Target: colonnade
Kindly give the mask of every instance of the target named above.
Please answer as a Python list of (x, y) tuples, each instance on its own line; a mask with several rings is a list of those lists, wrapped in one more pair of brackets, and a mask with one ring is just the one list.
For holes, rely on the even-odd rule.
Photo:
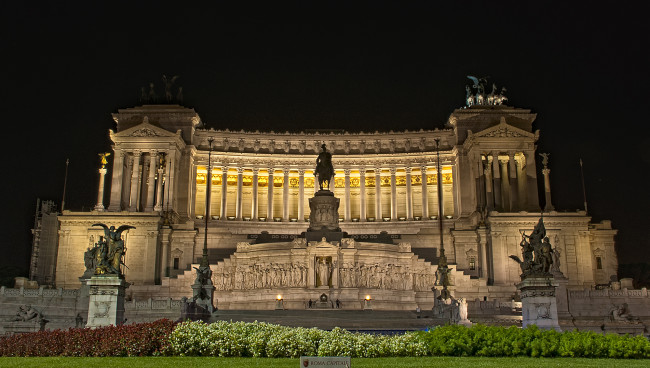
[(166, 205), (171, 203), (173, 196), (173, 185), (174, 181), (173, 168), (177, 156), (174, 150), (163, 151), (155, 150), (139, 150), (125, 151), (116, 149), (114, 158), (109, 211), (116, 211), (125, 210), (139, 212), (162, 211)]
[(479, 161), (479, 186), (478, 191), (479, 205), (485, 205), (487, 209), (507, 212), (512, 211), (527, 210), (530, 205), (536, 204), (537, 192), (535, 167), (533, 152), (522, 152), (510, 151), (506, 152), (493, 151), (480, 154)]
[[(436, 180), (435, 168), (425, 165), (416, 168), (406, 167), (345, 168), (338, 170), (329, 187), (341, 201), (339, 212), (342, 221), (400, 221), (438, 218), (437, 191)], [(312, 171), (299, 168), (286, 168), (277, 169), (272, 166), (264, 168), (253, 168), (218, 166), (212, 170), (213, 193), (210, 213), (215, 214), (212, 219), (229, 220), (292, 222), (308, 221), (308, 198), (318, 191), (318, 183)], [(195, 203), (195, 215), (200, 218), (205, 214), (205, 192), (207, 185), (205, 167), (199, 167), (197, 171)], [(449, 194), (444, 196), (444, 216), (450, 216), (454, 213), (452, 192), (453, 180), (450, 167), (443, 167), (443, 186)]]

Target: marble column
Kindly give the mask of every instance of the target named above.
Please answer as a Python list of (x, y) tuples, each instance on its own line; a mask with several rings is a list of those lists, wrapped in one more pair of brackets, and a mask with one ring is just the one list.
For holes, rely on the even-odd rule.
[(103, 199), (104, 195), (104, 181), (105, 175), (107, 172), (107, 168), (103, 167), (99, 169), (99, 175), (100, 173), (98, 192), (97, 203), (95, 207), (94, 208), (95, 211), (104, 211)]
[(283, 182), (283, 208), (282, 221), (287, 222), (290, 220), (289, 206), (290, 202), (290, 191), (289, 193), (290, 185), (290, 168), (283, 168), (283, 175), (284, 173)]
[(552, 204), (551, 197), (550, 176), (550, 172), (551, 170), (546, 167), (544, 167), (542, 171), (544, 177), (545, 197), (545, 204), (544, 211), (548, 212), (554, 210), (554, 206)]
[(227, 220), (227, 179), (229, 167), (224, 165), (222, 168), (222, 180), (221, 197), (220, 220), (225, 221)]
[(165, 166), (166, 164), (165, 171), (165, 180), (164, 182), (165, 186), (164, 191), (165, 203), (163, 203), (164, 210), (169, 210), (170, 205), (173, 205), (172, 202), (173, 184), (171, 179), (172, 177), (172, 173), (173, 157), (169, 151), (166, 155)]
[(381, 221), (383, 220), (381, 204), (381, 168), (376, 166), (375, 171), (375, 213), (376, 221)]
[(366, 208), (366, 197), (365, 192), (366, 188), (365, 181), (366, 170), (365, 168), (361, 168), (359, 169), (360, 181), (360, 221), (364, 223), (367, 219)]
[(412, 169), (411, 167), (407, 167), (405, 168), (406, 176), (406, 217), (408, 221), (413, 220), (413, 208), (412, 204), (413, 204), (412, 198), (411, 177)]
[(514, 212), (520, 209), (518, 205), (519, 204), (517, 176), (517, 172), (515, 156), (515, 152), (509, 152), (509, 177), (510, 181), (509, 185), (510, 199), (510, 211)]
[(174, 208), (174, 201), (175, 173), (178, 164), (175, 150), (170, 150), (168, 153), (167, 171), (166, 169), (167, 177), (169, 186), (166, 190), (166, 197), (167, 195), (166, 204), (166, 209)]
[(141, 152), (135, 150), (133, 160), (132, 172), (131, 183), (130, 197), (129, 210), (133, 212), (138, 210), (138, 203), (139, 194), (138, 187), (140, 171), (139, 160), (140, 162)]
[(241, 221), (242, 219), (242, 214), (243, 192), (243, 177), (244, 167), (237, 167), (237, 184), (236, 207), (236, 220)]
[(157, 160), (157, 153), (153, 151), (150, 154), (150, 163), (148, 180), (147, 185), (147, 194), (146, 207), (145, 211), (149, 212), (153, 211), (155, 191), (155, 180)]
[(351, 169), (347, 168), (344, 169), (345, 181), (345, 204), (344, 221), (346, 222), (350, 222), (351, 220), (351, 210), (350, 205), (351, 201), (350, 188), (350, 179)]
[(397, 204), (396, 181), (396, 168), (392, 167), (388, 170), (390, 170), (391, 179), (391, 195), (390, 199), (391, 205), (391, 220), (393, 221), (397, 221)]
[(421, 170), (422, 202), (422, 220), (429, 220), (428, 198), (427, 171), (427, 166), (423, 165), (420, 169)]
[(491, 162), (486, 155), (486, 164), (484, 168), (485, 180), (486, 202), (487, 210), (490, 211), (494, 210), (494, 203), (493, 184)]
[(267, 203), (267, 222), (272, 222), (273, 220), (273, 191), (274, 187), (273, 183), (274, 177), (274, 168), (269, 166), (268, 170)]
[(535, 159), (535, 151), (525, 151), (524, 154), (525, 179), (526, 197), (527, 211), (537, 211), (539, 208), (539, 200), (537, 178), (536, 164)]
[[(154, 211), (162, 211), (162, 200), (163, 178), (164, 170), (161, 165), (157, 170), (158, 174), (158, 179), (156, 185), (157, 186), (156, 193), (156, 203), (154, 207)], [(193, 176), (196, 178), (196, 175)]]
[(259, 216), (258, 207), (258, 190), (259, 172), (259, 168), (253, 168), (252, 187), (252, 196), (251, 221), (257, 221)]
[(123, 175), (122, 188), (121, 199), (120, 210), (128, 210), (130, 206), (131, 181), (132, 176), (133, 158), (127, 153), (125, 153), (126, 157), (126, 171)]
[(499, 163), (498, 152), (494, 151), (492, 153), (492, 163), (493, 185), (492, 187), (494, 195), (494, 206), (495, 210), (503, 210), (501, 191), (501, 180)]
[(526, 177), (525, 158), (520, 156), (520, 159), (516, 160), (517, 183), (518, 199), (518, 204), (519, 210), (526, 210), (527, 206), (526, 183)]
[(304, 188), (304, 179), (305, 169), (299, 168), (301, 169), (298, 169), (299, 178), (298, 209), (298, 222), (303, 222), (305, 221), (304, 210), (304, 199), (305, 195)]
[(122, 184), (123, 180), (124, 162), (124, 153), (119, 149), (114, 149), (113, 170), (112, 174), (111, 191), (110, 202), (108, 210), (111, 211), (121, 211), (121, 202), (123, 189)]
[(501, 207), (503, 211), (507, 212), (511, 210), (510, 205), (510, 184), (508, 172), (508, 168), (509, 158), (505, 158), (503, 159), (499, 159), (500, 169), (500, 175), (502, 179), (501, 182)]

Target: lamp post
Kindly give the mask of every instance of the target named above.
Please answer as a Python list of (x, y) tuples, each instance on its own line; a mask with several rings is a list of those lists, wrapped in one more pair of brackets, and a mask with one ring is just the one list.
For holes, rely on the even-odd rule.
[(437, 181), (438, 203), (438, 219), (439, 225), (440, 247), (440, 254), (438, 264), (438, 277), (439, 283), (442, 287), (440, 299), (448, 299), (452, 296), (447, 288), (449, 281), (447, 260), (445, 255), (443, 231), (443, 206), (442, 202), (443, 198), (442, 191), (442, 177), (440, 163), (439, 147), (440, 139), (435, 137), (437, 161), (436, 167), (437, 171)]
[(208, 231), (208, 222), (211, 217), (211, 210), (210, 206), (211, 200), (211, 158), (212, 144), (215, 139), (211, 137), (207, 139), (209, 144), (208, 161), (207, 172), (206, 195), (205, 215), (204, 218), (205, 223), (204, 240), (203, 253), (201, 262), (200, 267), (209, 267), (207, 247)]

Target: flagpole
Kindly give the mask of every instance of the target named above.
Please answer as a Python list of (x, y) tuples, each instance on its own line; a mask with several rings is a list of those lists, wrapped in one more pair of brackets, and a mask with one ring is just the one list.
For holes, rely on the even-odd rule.
[(61, 212), (62, 214), (64, 209), (65, 203), (65, 199), (67, 182), (68, 170), (69, 163), (69, 159), (66, 159), (66, 166), (64, 180), (63, 192), (61, 206)]
[(583, 193), (584, 204), (585, 214), (588, 215), (588, 210), (586, 192), (585, 183), (584, 179), (583, 166), (583, 162), (581, 158), (579, 160), (581, 176), (582, 185)]

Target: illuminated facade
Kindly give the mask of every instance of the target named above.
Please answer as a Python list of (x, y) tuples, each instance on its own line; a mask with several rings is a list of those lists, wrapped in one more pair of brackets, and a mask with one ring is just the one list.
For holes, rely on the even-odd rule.
[[(261, 235), (270, 239), (268, 243), (291, 243), (308, 228), (309, 200), (316, 190), (313, 169), (322, 143), (332, 152), (336, 174), (330, 188), (340, 200), (340, 227), (358, 242), (372, 241), (384, 230), (413, 260), (380, 251), (364, 256), (360, 245), (355, 256), (384, 265), (383, 258), (402, 259), (385, 265), (424, 270), (433, 277), (439, 246), (439, 220), (443, 223), (445, 251), (454, 273), (456, 294), (470, 298), (511, 300), (521, 270), (508, 256), (520, 254), (521, 232), (530, 233), (539, 218), (538, 173), (548, 176), (550, 171), (536, 168), (536, 142), (540, 135), (531, 128), (536, 115), (527, 110), (505, 106), (474, 106), (453, 111), (445, 129), (364, 133), (308, 131), (297, 133), (201, 129), (200, 116), (193, 110), (176, 105), (149, 105), (121, 110), (112, 115), (118, 128), (109, 135), (113, 142), (112, 175), (108, 177), (110, 197), (105, 209), (89, 212), (65, 212), (61, 215), (55, 279), (56, 287), (74, 288), (80, 285), (79, 277), (84, 273), (83, 252), (97, 241), (102, 229), (90, 227), (98, 221), (111, 225), (129, 224), (138, 227), (124, 236), (128, 245), (126, 278), (132, 285), (127, 292), (139, 297), (177, 297), (191, 295), (192, 265), (198, 263), (203, 245), (207, 180), (212, 180), (208, 246), (215, 277), (225, 277), (227, 264), (236, 264)], [(583, 211), (564, 213), (551, 210), (543, 214), (550, 242), (559, 250), (560, 270), (568, 279), (568, 288), (580, 289), (610, 282), (617, 269), (613, 229), (608, 221), (593, 225)], [(400, 290), (413, 290), (414, 296), (404, 296), (412, 305), (426, 307), (433, 302), (429, 284), (418, 287), (411, 271), (411, 285), (400, 284)], [(296, 256), (296, 252), (265, 251), (252, 256), (271, 264)], [(436, 140), (439, 140), (443, 197), (442, 214), (438, 213)], [(294, 293), (296, 301), (318, 291), (307, 278), (293, 286), (306, 292)], [(345, 289), (345, 264), (338, 264), (333, 288)], [(213, 137), (211, 178), (207, 178), (208, 139)], [(236, 281), (216, 293), (227, 294)], [(308, 261), (304, 266), (310, 275), (315, 273)], [(272, 303), (277, 288), (267, 291)], [(289, 282), (281, 288), (290, 294), (292, 287)], [(246, 294), (231, 298), (245, 301)], [(247, 267), (258, 267), (254, 259)], [(215, 278), (214, 285), (225, 285)], [(232, 308), (246, 307), (235, 303)]]

